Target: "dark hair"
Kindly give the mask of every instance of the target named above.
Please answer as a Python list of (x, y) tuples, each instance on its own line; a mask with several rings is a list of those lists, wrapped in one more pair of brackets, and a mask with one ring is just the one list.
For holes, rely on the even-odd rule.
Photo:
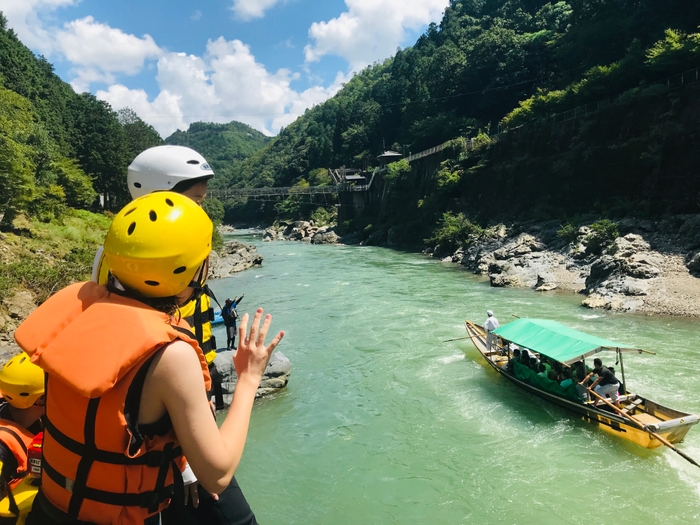
[(594, 361), (594, 366), (602, 366), (602, 360), (599, 358), (595, 358)]
[(171, 191), (178, 193), (182, 193), (188, 190), (192, 187), (202, 182), (206, 182), (214, 176), (212, 175), (208, 175), (196, 178), (183, 180), (179, 182), (173, 187)]
[(538, 369), (539, 372), (542, 372), (546, 370), (546, 366), (542, 363), (540, 363)]
[(139, 301), (154, 309), (172, 316), (179, 310), (179, 302), (177, 297), (173, 296), (159, 298), (147, 297), (138, 292), (119, 283), (124, 289), (119, 288), (115, 277), (110, 274), (106, 286), (108, 291), (117, 295)]

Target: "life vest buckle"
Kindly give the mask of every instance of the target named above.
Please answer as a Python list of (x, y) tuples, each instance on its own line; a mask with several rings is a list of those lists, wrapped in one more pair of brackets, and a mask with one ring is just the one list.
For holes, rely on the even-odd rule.
[(75, 481), (68, 478), (65, 478), (64, 487), (68, 492), (73, 493), (73, 492)]

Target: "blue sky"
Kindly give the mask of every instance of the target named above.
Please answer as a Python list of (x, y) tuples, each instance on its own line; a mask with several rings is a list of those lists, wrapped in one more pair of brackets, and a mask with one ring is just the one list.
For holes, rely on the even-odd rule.
[(45, 55), (55, 66), (57, 74), (80, 92), (89, 91), (118, 109), (129, 106), (165, 136), (198, 120), (215, 122), (242, 121), (272, 136), (310, 107), (334, 95), (355, 72), (372, 63), (390, 57), (397, 48), (412, 45), (430, 22), (439, 22), (449, 0), (200, 0), (0, 0), (0, 10), (25, 44), (36, 53)]

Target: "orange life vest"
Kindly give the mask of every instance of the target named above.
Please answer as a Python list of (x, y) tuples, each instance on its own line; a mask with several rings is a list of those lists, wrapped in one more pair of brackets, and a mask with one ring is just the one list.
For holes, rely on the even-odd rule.
[(9, 484), (11, 489), (19, 483), (28, 470), (28, 448), (32, 441), (34, 436), (31, 432), (12, 421), (5, 419), (0, 419), (0, 441), (13, 455), (17, 461), (17, 472)]
[(167, 506), (172, 495), (182, 484), (180, 472), (185, 464), (181, 449), (172, 428), (164, 435), (144, 436), (139, 432), (137, 421), (143, 383), (150, 364), (157, 351), (178, 338), (189, 343), (198, 354), (206, 387), (211, 388), (206, 361), (188, 325), (137, 301), (109, 293), (104, 286), (89, 282), (70, 286), (51, 297), (23, 322), (14, 335), (18, 343), (47, 374), (46, 409), (42, 472), (42, 492), (51, 505), (74, 519), (101, 524), (139, 524)]

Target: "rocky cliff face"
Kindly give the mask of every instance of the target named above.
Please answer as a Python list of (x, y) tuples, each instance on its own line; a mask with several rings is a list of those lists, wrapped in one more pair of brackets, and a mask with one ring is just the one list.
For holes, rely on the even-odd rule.
[[(558, 223), (552, 222), (514, 226), (508, 229), (503, 225), (489, 229), (484, 237), (472, 239), (468, 247), (440, 259), (444, 262), (459, 263), (478, 274), (488, 276), (491, 285), (497, 287), (529, 287), (536, 291), (566, 290), (586, 294), (583, 305), (592, 308), (604, 308), (609, 310), (700, 317), (700, 280), (696, 276), (700, 268), (700, 215), (683, 215), (660, 221), (623, 220), (618, 225), (623, 235), (603, 247), (599, 244), (588, 227), (581, 227), (573, 241), (568, 243), (557, 237)], [(434, 256), (440, 255), (439, 248), (428, 254)]]

